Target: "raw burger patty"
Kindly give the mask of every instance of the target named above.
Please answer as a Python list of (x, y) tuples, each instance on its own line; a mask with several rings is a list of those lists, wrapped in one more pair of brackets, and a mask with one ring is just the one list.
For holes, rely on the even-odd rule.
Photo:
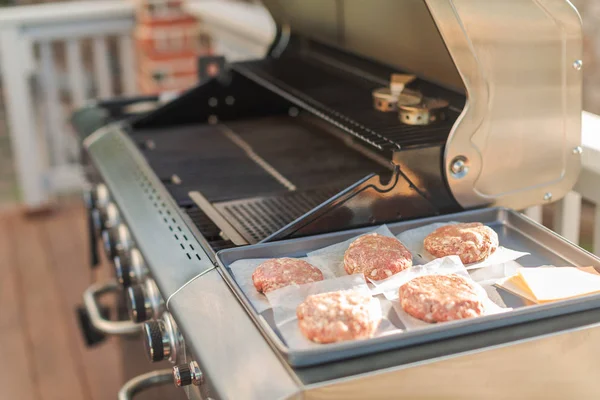
[(373, 337), (382, 317), (379, 301), (370, 295), (353, 290), (346, 290), (319, 294), (308, 296), (305, 301), (297, 307), (297, 314), (299, 327), (303, 335), (311, 341), (319, 343), (328, 343)]
[(323, 280), (323, 275), (321, 271), (307, 262), (302, 260), (291, 258), (278, 258), (268, 260), (259, 265), (253, 273), (252, 276), (253, 283), (258, 292), (265, 293), (294, 284), (299, 285)]
[(459, 256), (464, 265), (484, 260), (493, 253), (497, 249), (499, 244), (497, 233), (490, 228), (478, 222), (474, 223), (463, 223), (446, 225), (437, 229), (425, 238), (424, 243), (424, 249), (437, 258), (453, 255)]
[(393, 237), (388, 237), (374, 233), (361, 236), (351, 243), (344, 256), (344, 268), (348, 274), (363, 273), (365, 277), (374, 280), (382, 280), (412, 266), (412, 256), (408, 249), (398, 240)]
[(427, 322), (442, 322), (479, 316), (483, 314), (484, 308), (475, 288), (468, 280), (458, 275), (452, 274), (448, 275), (430, 275), (414, 278), (399, 288), (399, 300), (404, 311), (414, 317)]

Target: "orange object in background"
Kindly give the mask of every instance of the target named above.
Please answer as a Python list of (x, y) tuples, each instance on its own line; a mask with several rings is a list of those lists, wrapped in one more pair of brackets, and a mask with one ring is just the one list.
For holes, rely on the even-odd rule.
[(210, 38), (202, 31), (198, 19), (182, 10), (182, 0), (139, 0), (136, 9), (137, 24), (135, 30), (135, 38), (138, 72), (137, 76), (139, 91), (144, 94), (157, 94), (167, 91), (182, 91), (195, 85), (198, 81), (198, 57), (211, 54)]

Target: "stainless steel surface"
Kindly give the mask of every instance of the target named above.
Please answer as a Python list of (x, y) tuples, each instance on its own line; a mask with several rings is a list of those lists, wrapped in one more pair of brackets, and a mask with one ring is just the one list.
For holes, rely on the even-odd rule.
[[(581, 21), (575, 8), (567, 1), (546, 0), (524, 1), (498, 1), (490, 2), (466, 0), (425, 0), (465, 86), (468, 100), (461, 115), (453, 127), (445, 149), (445, 161), (448, 183), (455, 198), (465, 208), (486, 205), (497, 205), (520, 209), (539, 203), (546, 192), (553, 192), (553, 199), (559, 199), (570, 190), (575, 183), (580, 169), (580, 158), (570, 151), (581, 143), (581, 106), (582, 81), (581, 70), (572, 67), (575, 60), (581, 59), (582, 51)], [(470, 174), (458, 179), (451, 174), (452, 162), (459, 154), (470, 160)]]
[(284, 27), (288, 26), (291, 31), (323, 42), (404, 70), (417, 73), (421, 76), (459, 90), (463, 87), (461, 79), (431, 16), (424, 1), (377, 0), (365, 1), (341, 0), (263, 0), (263, 4), (268, 8), (276, 23)]
[(226, 238), (230, 240), (236, 245), (244, 245), (248, 243), (239, 233), (215, 208), (202, 194), (196, 191), (189, 192), (189, 196), (200, 209), (219, 227)]
[[(295, 257), (304, 255), (310, 251), (343, 241), (362, 232), (370, 231), (372, 227), (363, 229), (316, 236), (292, 240), (254, 245), (221, 251), (216, 255), (224, 275), (244, 304), (252, 317), (275, 348), (294, 366), (303, 366), (332, 361), (380, 351), (403, 347), (496, 328), (600, 307), (600, 294), (572, 300), (543, 305), (526, 306), (526, 301), (499, 288), (499, 293), (506, 305), (514, 310), (505, 313), (432, 326), (425, 329), (393, 333), (382, 337), (361, 341), (341, 343), (313, 350), (290, 350), (276, 333), (269, 310), (258, 315), (243, 293), (238, 287), (228, 267), (234, 260), (254, 258)], [(471, 222), (477, 221), (487, 224), (497, 232), (501, 245), (531, 254), (518, 260), (524, 267), (534, 267), (544, 265), (600, 266), (600, 259), (567, 241), (549, 230), (516, 212), (506, 209), (498, 208), (479, 210), (412, 221), (388, 224), (391, 231), (396, 234), (405, 230), (435, 222), (448, 221)]]
[(128, 381), (120, 390), (118, 394), (118, 400), (133, 400), (136, 394), (156, 386), (168, 384), (172, 381), (172, 371), (168, 369), (163, 369), (165, 370), (152, 371), (136, 377)]
[(280, 360), (265, 340), (217, 270), (213, 270), (189, 283), (170, 299), (169, 308), (185, 338), (188, 349), (203, 371), (206, 381), (203, 386), (207, 391), (209, 397), (224, 399), (288, 399), (299, 389), (289, 370)]
[[(448, 378), (437, 383), (448, 389), (454, 385), (470, 387), (473, 383), (471, 374), (447, 375), (449, 370), (467, 368), (470, 364), (469, 354), (500, 348), (502, 356), (496, 352), (488, 358), (492, 360), (486, 367), (486, 376), (499, 377), (487, 379), (483, 388), (494, 387), (494, 393), (501, 397), (503, 383), (507, 377), (520, 382), (529, 369), (517, 368), (509, 364), (494, 364), (495, 356), (507, 360), (504, 351), (514, 355), (520, 351), (513, 345), (525, 343), (531, 348), (540, 348), (537, 360), (548, 359), (544, 364), (537, 364), (537, 370), (547, 373), (549, 369), (559, 368), (567, 374), (572, 364), (563, 364), (561, 357), (547, 357), (547, 347), (539, 347), (540, 339), (572, 334), (581, 330), (590, 331), (599, 329), (600, 308), (467, 335), (450, 338), (399, 349), (380, 352), (347, 360), (292, 370), (286, 368), (283, 361), (276, 358), (250, 319), (240, 310), (240, 306), (216, 270), (194, 280), (173, 297), (171, 307), (186, 336), (191, 357), (199, 362), (207, 378), (204, 388), (210, 386), (203, 398), (260, 399), (341, 398), (364, 399), (387, 398), (404, 385), (410, 385), (410, 377), (424, 365), (439, 365), (438, 370)], [(586, 255), (573, 253), (569, 261), (586, 263)], [(378, 380), (377, 385), (356, 385), (357, 380)], [(577, 349), (590, 344), (575, 338), (571, 343)], [(563, 251), (559, 241), (546, 243), (550, 249), (557, 245)], [(529, 241), (530, 232), (523, 229), (524, 238)], [(553, 388), (560, 386), (562, 381), (552, 383)], [(428, 382), (426, 373), (419, 378)], [(563, 355), (570, 354), (565, 346)], [(381, 388), (382, 392), (375, 392), (373, 388)], [(553, 254), (547, 249), (544, 255)], [(448, 364), (447, 360), (455, 360)]]
[(92, 326), (97, 330), (106, 334), (113, 335), (127, 335), (138, 334), (141, 329), (141, 324), (137, 324), (130, 321), (111, 321), (104, 318), (101, 313), (97, 302), (96, 297), (100, 296), (105, 293), (114, 292), (119, 290), (119, 284), (115, 281), (110, 281), (105, 283), (96, 283), (87, 288), (83, 294), (83, 302), (90, 319)]
[(192, 361), (187, 364), (178, 365), (173, 367), (172, 375), (174, 382), (177, 387), (183, 387), (192, 384), (195, 386), (200, 386), (204, 381), (204, 377), (202, 372), (199, 367), (198, 363), (196, 361)]
[(110, 191), (112, 198), (119, 206), (121, 216), (138, 248), (143, 255), (149, 270), (156, 281), (163, 296), (167, 298), (189, 280), (207, 270), (215, 267), (179, 213), (178, 208), (160, 181), (152, 171), (135, 145), (122, 131), (121, 125), (109, 125), (90, 135), (84, 142), (90, 156)]

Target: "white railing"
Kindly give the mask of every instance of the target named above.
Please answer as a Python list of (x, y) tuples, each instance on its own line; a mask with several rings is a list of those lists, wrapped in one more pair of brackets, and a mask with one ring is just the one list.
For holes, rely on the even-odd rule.
[[(96, 0), (4, 8), (0, 10), (0, 77), (18, 180), (24, 203), (32, 209), (46, 204), (55, 193), (82, 185), (82, 176), (74, 156), (77, 147), (68, 120), (72, 111), (90, 99), (136, 94), (135, 64), (132, 31), (134, 24), (134, 2), (123, 0)], [(216, 53), (224, 55), (231, 61), (259, 57), (265, 54), (266, 48), (274, 35), (275, 28), (268, 14), (263, 8), (241, 3), (233, 4), (207, 0), (187, 3), (189, 9), (206, 22), (216, 36)], [(91, 65), (84, 56), (84, 50), (91, 50)], [(116, 41), (117, 54), (110, 54), (110, 45)], [(57, 56), (56, 48), (62, 49), (60, 61)], [(119, 59), (116, 71), (111, 61)], [(113, 83), (120, 81), (118, 92)]]
[[(0, 76), (17, 175), (24, 202), (28, 207), (33, 208), (45, 205), (55, 192), (82, 185), (81, 174), (76, 162), (76, 144), (68, 120), (73, 109), (84, 105), (88, 99), (109, 97), (119, 94), (134, 94), (136, 90), (132, 35), (134, 21), (133, 4), (122, 0), (98, 0), (3, 8), (0, 12)], [(118, 58), (120, 67), (116, 71), (120, 79), (119, 92), (114, 86), (117, 76), (113, 76), (114, 69), (110, 61)], [(118, 50), (116, 57), (111, 55), (109, 49), (109, 40), (116, 41)], [(91, 47), (91, 65), (84, 56), (84, 45), (86, 50)], [(57, 49), (64, 49), (58, 58)]]

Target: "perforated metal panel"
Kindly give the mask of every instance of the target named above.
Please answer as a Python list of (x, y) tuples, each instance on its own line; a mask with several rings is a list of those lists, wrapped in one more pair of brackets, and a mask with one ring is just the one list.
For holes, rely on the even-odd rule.
[(201, 247), (200, 243), (183, 220), (176, 205), (160, 181), (152, 171), (134, 144), (126, 136), (119, 125), (109, 125), (90, 136), (84, 143), (101, 176), (107, 185), (136, 244), (144, 256), (151, 272), (158, 284), (163, 296), (167, 297), (195, 276), (214, 267), (208, 256)]

